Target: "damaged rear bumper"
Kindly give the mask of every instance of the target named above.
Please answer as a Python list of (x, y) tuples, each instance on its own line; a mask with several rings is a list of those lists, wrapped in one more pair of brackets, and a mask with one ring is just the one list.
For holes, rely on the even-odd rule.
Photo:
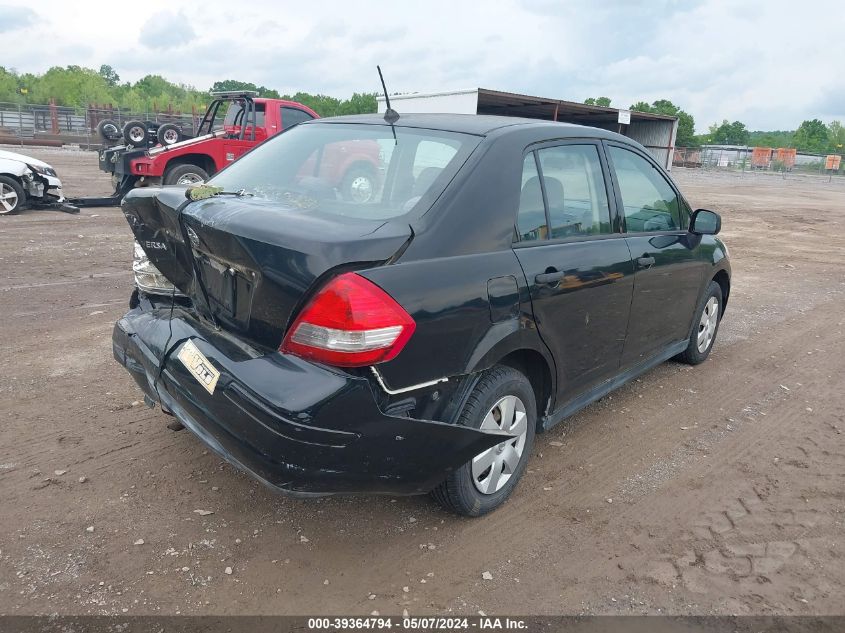
[[(140, 304), (116, 323), (113, 334), (114, 357), (128, 370), (144, 392), (229, 462), (276, 489), (299, 496), (358, 492), (408, 494), (426, 493), (443, 480), (449, 472), (470, 460), (473, 456), (509, 437), (505, 434), (490, 433), (444, 423), (387, 415), (379, 409), (370, 380), (279, 353), (259, 354), (231, 337), (206, 328), (188, 312), (176, 307), (171, 314), (170, 303), (157, 306), (142, 296)], [(221, 374), (213, 393), (206, 391), (177, 357), (179, 349), (190, 339)]]

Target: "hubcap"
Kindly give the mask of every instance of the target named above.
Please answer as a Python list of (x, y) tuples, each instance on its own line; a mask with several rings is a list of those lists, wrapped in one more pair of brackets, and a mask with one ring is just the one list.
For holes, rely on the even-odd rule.
[(15, 209), (18, 203), (18, 195), (12, 187), (4, 183), (0, 183), (0, 212), (7, 213)]
[(164, 132), (163, 138), (164, 142), (169, 145), (178, 142), (178, 134), (175, 130), (169, 129)]
[(198, 174), (194, 173), (186, 173), (177, 180), (177, 184), (182, 185), (186, 185), (195, 184), (203, 182), (203, 180)]
[(370, 178), (366, 176), (357, 176), (352, 181), (350, 185), (350, 196), (353, 201), (357, 203), (365, 203), (369, 201), (373, 194), (373, 184)]
[(500, 399), (485, 416), (480, 431), (504, 431), (516, 436), (481, 453), (472, 459), (471, 467), (474, 486), (483, 494), (493, 494), (501, 489), (516, 471), (521, 459), (527, 435), (527, 417), (524, 403), (516, 396), (508, 395)]
[(129, 136), (132, 141), (136, 143), (141, 141), (144, 138), (145, 130), (139, 127), (135, 126), (129, 130)]
[(700, 353), (704, 353), (709, 347), (713, 340), (718, 322), (719, 312), (719, 303), (716, 297), (710, 297), (706, 303), (700, 320), (697, 337), (697, 348)]

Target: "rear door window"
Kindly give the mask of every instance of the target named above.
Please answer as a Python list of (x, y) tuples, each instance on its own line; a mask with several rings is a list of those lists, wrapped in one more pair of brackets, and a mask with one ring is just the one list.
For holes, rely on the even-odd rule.
[(517, 230), (519, 241), (525, 241), (589, 236), (612, 233), (608, 195), (598, 148), (595, 144), (568, 144), (540, 149), (527, 155), (523, 163)]
[(549, 235), (550, 239), (611, 233), (609, 203), (597, 145), (565, 145), (537, 150), (549, 212)]
[(311, 115), (301, 109), (288, 106), (281, 106), (281, 110), (282, 130), (287, 129), (302, 122), (314, 119)]
[(608, 147), (616, 176), (624, 211), (626, 231), (630, 233), (680, 230), (684, 224), (681, 215), (681, 203), (674, 189), (656, 167), (644, 158), (632, 151), (614, 146)]

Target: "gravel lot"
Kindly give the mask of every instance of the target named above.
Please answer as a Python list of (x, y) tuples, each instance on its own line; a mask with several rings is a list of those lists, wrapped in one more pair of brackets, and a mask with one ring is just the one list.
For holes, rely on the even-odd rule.
[[(429, 498), (343, 497), (296, 501), (276, 495), (226, 465), (189, 433), (167, 430), (168, 417), (140, 404), (141, 392), (111, 357), (110, 328), (126, 307), (131, 288), (131, 236), (118, 208), (85, 209), (78, 217), (44, 210), (0, 219), (0, 353), (0, 614), (224, 614), (399, 613), (576, 614), (840, 614), (845, 612), (845, 336), (845, 220), (845, 183), (789, 176), (719, 174), (676, 169), (675, 176), (693, 204), (720, 211), (733, 261), (735, 284), (712, 359), (695, 369), (669, 361), (538, 438), (529, 472), (508, 505), (489, 517), (469, 521), (443, 513)], [(109, 180), (98, 172), (94, 153), (28, 148), (23, 150), (57, 167), (70, 195), (110, 193)]]

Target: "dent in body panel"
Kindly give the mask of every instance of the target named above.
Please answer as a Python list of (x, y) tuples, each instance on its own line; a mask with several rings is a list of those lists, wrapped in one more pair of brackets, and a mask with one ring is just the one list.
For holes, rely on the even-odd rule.
[[(464, 375), (478, 370), (474, 363), (479, 356), (478, 350), (494, 346), (497, 335), (503, 337), (526, 326), (519, 314), (520, 305), (519, 284), (516, 280), (524, 277), (516, 257), (510, 248), (499, 252), (424, 260), (406, 261), (359, 272), (387, 292), (409, 313), (416, 323), (416, 331), (397, 358), (378, 366), (388, 385), (395, 389), (444, 377)], [(493, 288), (499, 304), (495, 309), (499, 322), (491, 325), (491, 305), (487, 281), (498, 278), (511, 278), (502, 289)], [(532, 329), (527, 335), (536, 338), (536, 332)]]

